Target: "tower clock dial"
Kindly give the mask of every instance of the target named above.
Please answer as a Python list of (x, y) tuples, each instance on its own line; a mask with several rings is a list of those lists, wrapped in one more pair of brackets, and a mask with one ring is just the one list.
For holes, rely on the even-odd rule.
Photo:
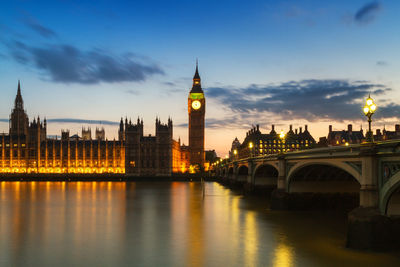
[(201, 106), (201, 105), (200, 101), (196, 100), (192, 102), (192, 108), (196, 110), (200, 108)]

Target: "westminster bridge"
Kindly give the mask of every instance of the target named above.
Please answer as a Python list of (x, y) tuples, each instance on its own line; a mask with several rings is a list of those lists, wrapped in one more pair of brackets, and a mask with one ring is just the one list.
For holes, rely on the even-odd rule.
[[(400, 225), (399, 221), (400, 209), (400, 140), (383, 142), (359, 144), (355, 145), (327, 147), (238, 159), (227, 160), (214, 167), (216, 177), (225, 183), (242, 185), (248, 191), (264, 189), (273, 189), (271, 196), (271, 209), (280, 210), (288, 210), (302, 208), (307, 205), (320, 206), (324, 203), (330, 206), (338, 204), (346, 204), (356, 208), (350, 212), (348, 216), (349, 220), (347, 242), (348, 247), (363, 248), (379, 248), (384, 247), (391, 243), (400, 243)], [(394, 240), (393, 236), (398, 236)]]

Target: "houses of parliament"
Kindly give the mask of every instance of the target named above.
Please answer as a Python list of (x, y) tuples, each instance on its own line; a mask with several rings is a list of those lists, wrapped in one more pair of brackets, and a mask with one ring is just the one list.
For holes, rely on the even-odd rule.
[(179, 141), (173, 140), (173, 119), (168, 119), (167, 123), (162, 123), (158, 117), (155, 122), (155, 136), (145, 136), (143, 130), (143, 120), (138, 119), (134, 122), (121, 119), (118, 131), (118, 140), (106, 140), (104, 129), (96, 129), (93, 139), (90, 129), (82, 128), (81, 136), (75, 135), (71, 136), (68, 130), (61, 130), (61, 138), (48, 138), (47, 133), (47, 119), (42, 120), (38, 117), (30, 121), (24, 107), (20, 83), (18, 82), (17, 94), (9, 120), (9, 134), (0, 134), (0, 173), (124, 173), (134, 176), (170, 176), (174, 173), (183, 173), (193, 170), (194, 166), (202, 168), (205, 160), (204, 149), (204, 133), (205, 99), (200, 80), (197, 64), (193, 82), (193, 87), (189, 93), (188, 102), (189, 128), (189, 146), (181, 145)]

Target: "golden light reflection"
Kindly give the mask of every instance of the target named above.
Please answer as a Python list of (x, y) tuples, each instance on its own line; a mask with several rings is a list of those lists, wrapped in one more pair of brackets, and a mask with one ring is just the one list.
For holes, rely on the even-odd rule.
[(274, 253), (274, 259), (273, 266), (276, 267), (288, 267), (293, 266), (293, 254), (292, 249), (288, 246), (286, 245), (285, 241), (282, 240), (278, 245), (275, 250)]
[(257, 227), (255, 221), (255, 212), (250, 211), (246, 214), (245, 221), (245, 243), (244, 241), (245, 249), (245, 265), (248, 266), (257, 266), (258, 244)]
[(205, 244), (203, 226), (203, 204), (199, 197), (195, 192), (197, 192), (196, 187), (197, 183), (190, 183), (189, 192), (190, 192), (189, 196), (189, 224), (190, 226), (188, 230), (189, 231), (188, 236), (190, 244), (194, 244), (189, 248), (187, 259), (187, 266), (191, 265), (194, 266), (203, 266)]

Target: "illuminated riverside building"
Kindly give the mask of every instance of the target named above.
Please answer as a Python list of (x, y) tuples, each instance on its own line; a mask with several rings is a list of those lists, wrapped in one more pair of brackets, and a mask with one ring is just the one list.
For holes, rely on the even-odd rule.
[(294, 132), (291, 124), (289, 131), (282, 138), (280, 133), (276, 133), (274, 124), (269, 134), (262, 134), (258, 124), (246, 133), (246, 137), (241, 144), (237, 138), (233, 141), (231, 151), (229, 152), (230, 158), (238, 158), (236, 159), (245, 158), (251, 156), (259, 156), (269, 154), (274, 154), (282, 152), (306, 149), (315, 147), (316, 143), (314, 139), (309, 132), (306, 124), (305, 127), (304, 132), (300, 126), (299, 131), (296, 128)]
[(319, 141), (322, 142), (326, 142), (326, 144), (332, 146), (336, 146), (352, 144), (358, 144), (364, 141), (365, 140), (362, 128), (358, 131), (353, 130), (352, 124), (349, 124), (347, 130), (336, 131), (332, 129), (332, 125), (329, 125), (329, 132), (326, 141), (322, 140)]
[(139, 120), (134, 124), (126, 119), (124, 124), (121, 118), (118, 136), (118, 140), (105, 140), (105, 130), (96, 128), (95, 139), (92, 140), (91, 129), (82, 128), (81, 138), (77, 135), (70, 136), (69, 130), (62, 130), (60, 139), (47, 137), (47, 122), (45, 118), (42, 122), (39, 117), (30, 122), (27, 114), (24, 108), (20, 85), (18, 81), (18, 88), (13, 109), (10, 116), (9, 127), (9, 134), (0, 134), (0, 149), (1, 155), (0, 172), (5, 173), (126, 173), (132, 175), (159, 175), (168, 176), (173, 173), (186, 172), (189, 167), (189, 151), (188, 147), (180, 145), (180, 141), (173, 140), (172, 136), (173, 130), (172, 122), (170, 118), (167, 124), (162, 124), (157, 117), (156, 122), (156, 136), (143, 136), (143, 120)]

